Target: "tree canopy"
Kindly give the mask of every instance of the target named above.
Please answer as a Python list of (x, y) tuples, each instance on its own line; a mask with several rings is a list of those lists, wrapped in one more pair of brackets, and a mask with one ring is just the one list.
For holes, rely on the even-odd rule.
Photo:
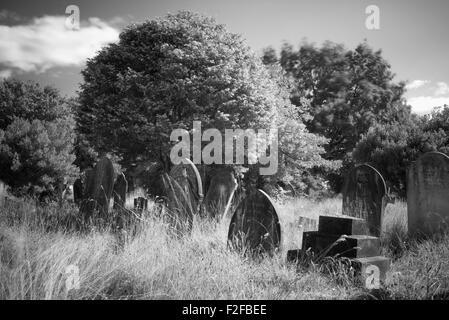
[(240, 35), (228, 32), (223, 25), (217, 24), (213, 19), (188, 12), (181, 12), (164, 18), (130, 26), (121, 33), (119, 42), (106, 47), (95, 57), (89, 60), (83, 73), (84, 81), (81, 87), (79, 106), (77, 110), (77, 130), (99, 152), (111, 152), (122, 158), (121, 163), (126, 169), (141, 161), (153, 161), (161, 163), (168, 169), (170, 162), (168, 158), (170, 149), (173, 145), (169, 138), (173, 129), (192, 129), (193, 120), (200, 120), (203, 128), (216, 128), (222, 132), (226, 129), (263, 129), (279, 128), (279, 138), (301, 148), (285, 147), (295, 156), (288, 161), (296, 161), (301, 169), (316, 165), (329, 165), (320, 156), (325, 139), (309, 133), (297, 116), (290, 118), (290, 122), (283, 121), (292, 107), (289, 99), (290, 95), (282, 72), (264, 66), (260, 58), (252, 52)]
[(0, 178), (11, 187), (13, 192), (20, 194), (40, 195), (44, 193), (51, 195), (55, 191), (58, 184), (66, 179), (71, 180), (77, 172), (76, 167), (72, 164), (75, 159), (73, 152), (73, 144), (75, 137), (75, 122), (68, 101), (61, 97), (56, 89), (49, 87), (41, 87), (33, 82), (26, 83), (16, 80), (5, 80), (0, 83), (0, 106), (2, 113), (0, 120)]

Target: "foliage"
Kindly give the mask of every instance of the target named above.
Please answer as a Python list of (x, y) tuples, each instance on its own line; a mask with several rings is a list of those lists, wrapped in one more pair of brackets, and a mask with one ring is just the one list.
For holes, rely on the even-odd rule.
[(355, 148), (353, 155), (354, 159), (359, 162), (368, 162), (374, 165), (386, 177), (388, 177), (387, 182), (390, 186), (393, 192), (402, 197), (406, 197), (406, 171), (410, 164), (425, 152), (434, 151), (438, 151), (449, 154), (449, 128), (447, 123), (447, 119), (449, 112), (449, 106), (436, 110), (429, 116), (424, 116), (420, 117), (413, 115), (401, 123), (397, 123), (382, 125), (377, 125), (370, 129), (362, 138)]
[(55, 89), (49, 87), (41, 88), (38, 84), (20, 82), (15, 80), (4, 80), (0, 85), (0, 102), (2, 113), (0, 120), (0, 179), (10, 186), (15, 194), (48, 195), (53, 195), (58, 185), (66, 179), (71, 180), (78, 170), (72, 164), (75, 158), (72, 153), (75, 136), (75, 123), (68, 104)]
[[(302, 100), (306, 97), (310, 102), (309, 110), (311, 118), (305, 122), (310, 132), (319, 134), (329, 139), (329, 143), (325, 147), (325, 159), (343, 161), (343, 170), (353, 163), (351, 152), (363, 134), (367, 133), (370, 128), (379, 123), (386, 124), (397, 122), (410, 115), (410, 108), (403, 103), (402, 96), (404, 89), (404, 83), (394, 83), (390, 65), (383, 58), (380, 51), (374, 51), (365, 43), (360, 44), (353, 50), (348, 50), (342, 45), (326, 42), (323, 46), (318, 48), (305, 42), (296, 52), (290, 44), (284, 44), (278, 58), (273, 50), (269, 48), (265, 52), (263, 59), (266, 63), (279, 63), (294, 83), (291, 93), (291, 102), (298, 107), (304, 113)], [(333, 184), (337, 191), (342, 180), (338, 178)]]
[(309, 168), (315, 165), (328, 165), (319, 155), (326, 140), (309, 133), (297, 116), (285, 125), (284, 109), (291, 109), (286, 83), (280, 70), (268, 70), (258, 57), (253, 54), (240, 35), (227, 32), (224, 26), (218, 24), (212, 19), (188, 12), (181, 12), (159, 20), (148, 21), (142, 24), (130, 26), (121, 33), (119, 43), (110, 45), (99, 52), (97, 56), (87, 62), (87, 68), (83, 71), (84, 81), (80, 95), (80, 105), (77, 111), (78, 132), (99, 152), (108, 152), (116, 154), (122, 159), (121, 164), (127, 169), (138, 163), (146, 161), (161, 163), (167, 172), (171, 165), (168, 156), (173, 143), (168, 139), (173, 129), (192, 129), (193, 120), (201, 121), (202, 129), (215, 128), (224, 133), (224, 129), (271, 129), (281, 126), (279, 133), (283, 140), (293, 146), (285, 149), (291, 153), (298, 152), (293, 159), (302, 168)]

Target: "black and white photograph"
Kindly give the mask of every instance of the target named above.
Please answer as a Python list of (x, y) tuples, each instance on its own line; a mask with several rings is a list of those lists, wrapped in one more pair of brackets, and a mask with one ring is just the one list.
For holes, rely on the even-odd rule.
[(42, 0), (38, 1), (2, 0), (0, 4), (0, 300), (146, 300), (149, 304), (163, 301), (166, 317), (190, 318), (274, 317), (285, 302), (311, 300), (449, 300), (449, 0), (224, 0), (97, 0)]

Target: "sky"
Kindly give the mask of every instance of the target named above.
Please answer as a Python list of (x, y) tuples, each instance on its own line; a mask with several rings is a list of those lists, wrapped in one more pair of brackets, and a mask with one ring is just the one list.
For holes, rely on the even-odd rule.
[[(126, 25), (160, 17), (182, 10), (188, 10), (214, 17), (218, 23), (225, 24), (230, 32), (241, 34), (256, 53), (261, 53), (263, 48), (270, 46), (279, 49), (285, 41), (297, 46), (304, 40), (320, 45), (327, 40), (344, 44), (349, 50), (365, 40), (375, 49), (382, 49), (383, 57), (392, 65), (392, 71), (396, 74), (395, 81), (407, 81), (407, 91), (405, 96), (413, 111), (421, 114), (430, 112), (433, 107), (449, 104), (449, 65), (448, 61), (449, 47), (448, 35), (449, 27), (449, 0), (278, 0), (274, 1), (256, 0), (167, 0), (160, 1), (128, 0), (98, 0), (94, 1), (54, 0), (25, 1), (21, 0), (2, 0), (0, 4), (0, 78), (13, 78), (36, 81), (42, 84), (55, 86), (64, 94), (70, 96), (75, 95), (82, 80), (80, 72), (85, 66), (86, 60), (91, 57), (106, 44), (117, 41), (120, 32)], [(66, 7), (73, 4), (79, 8), (81, 24), (79, 30), (70, 30), (66, 25)], [(379, 29), (367, 29), (366, 20), (370, 20), (371, 12), (366, 13), (366, 8), (371, 5), (379, 7)]]

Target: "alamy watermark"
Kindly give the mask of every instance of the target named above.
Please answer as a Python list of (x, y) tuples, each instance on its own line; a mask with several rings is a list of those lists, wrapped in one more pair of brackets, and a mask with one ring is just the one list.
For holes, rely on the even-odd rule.
[[(185, 158), (190, 158), (191, 153), (194, 164), (245, 164), (245, 154), (247, 164), (260, 164), (259, 173), (262, 175), (272, 175), (276, 173), (278, 168), (278, 133), (276, 127), (270, 130), (262, 129), (224, 129), (224, 139), (220, 130), (213, 128), (201, 131), (201, 121), (193, 121), (192, 142), (189, 131), (182, 129), (177, 129), (173, 130), (170, 136), (170, 140), (178, 143), (171, 149), (170, 158), (173, 164), (178, 164), (183, 163)], [(203, 142), (208, 142), (202, 149)]]
[(65, 21), (65, 25), (67, 29), (72, 30), (79, 30), (80, 28), (80, 10), (78, 6), (76, 5), (70, 5), (66, 7), (65, 13), (68, 14)]

